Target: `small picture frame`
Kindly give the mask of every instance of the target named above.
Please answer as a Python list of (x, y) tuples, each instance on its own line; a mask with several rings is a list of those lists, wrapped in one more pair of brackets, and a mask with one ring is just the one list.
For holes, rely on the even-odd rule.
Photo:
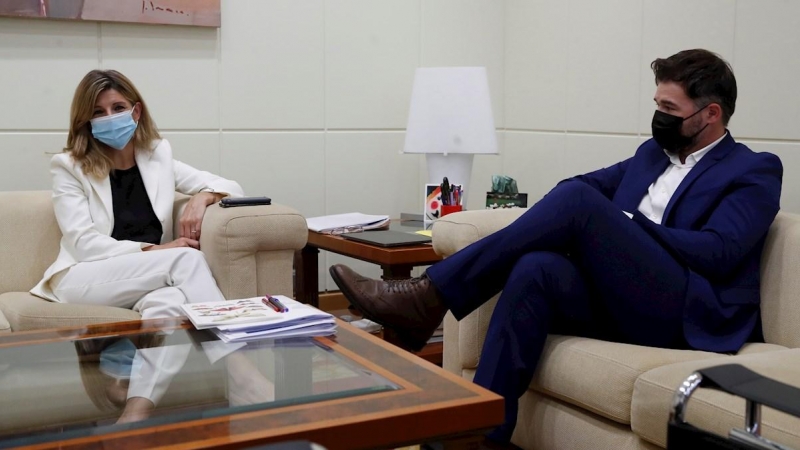
[(433, 221), (441, 217), (441, 186), (438, 184), (425, 184), (423, 216), (424, 221)]

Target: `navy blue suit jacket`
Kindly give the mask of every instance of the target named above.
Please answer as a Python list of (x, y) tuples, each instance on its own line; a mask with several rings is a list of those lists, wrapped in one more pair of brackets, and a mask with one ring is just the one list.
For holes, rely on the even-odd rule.
[(669, 201), (661, 224), (654, 223), (637, 210), (649, 187), (669, 166), (669, 158), (652, 138), (642, 144), (633, 157), (615, 165), (576, 178), (596, 188), (624, 211), (633, 213), (633, 219), (689, 271), (684, 313), (684, 336), (691, 347), (702, 350), (721, 352), (737, 351), (760, 326), (760, 261), (766, 234), (779, 209), (783, 168), (779, 157), (769, 153), (756, 153), (738, 142), (729, 134), (705, 155), (687, 175)]

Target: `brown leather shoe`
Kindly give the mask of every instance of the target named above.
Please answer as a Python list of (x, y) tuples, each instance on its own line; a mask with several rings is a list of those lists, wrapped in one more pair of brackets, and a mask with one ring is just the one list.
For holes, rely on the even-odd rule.
[(447, 308), (439, 296), (435, 288), (426, 275), (417, 278), (385, 281), (366, 278), (344, 265), (338, 264), (330, 267), (329, 272), (347, 299), (369, 319), (395, 331), (399, 339), (409, 348), (414, 351), (421, 350), (444, 318)]

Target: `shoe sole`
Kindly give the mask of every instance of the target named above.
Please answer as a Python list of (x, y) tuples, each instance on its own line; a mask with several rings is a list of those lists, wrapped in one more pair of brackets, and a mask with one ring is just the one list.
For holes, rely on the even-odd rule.
[(369, 314), (355, 299), (354, 293), (349, 290), (335, 271), (330, 266), (329, 272), (334, 281), (351, 304), (366, 318), (381, 325), (382, 326), (393, 330), (403, 345), (401, 347), (408, 351), (417, 352), (421, 350), (427, 342), (420, 345), (416, 342), (412, 343), (405, 339), (405, 334), (393, 327), (389, 326), (383, 321)]

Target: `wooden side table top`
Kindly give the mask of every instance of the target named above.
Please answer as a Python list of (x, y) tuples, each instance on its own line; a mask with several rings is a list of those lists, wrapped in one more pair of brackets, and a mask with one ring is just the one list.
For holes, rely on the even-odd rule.
[(429, 265), (442, 260), (434, 251), (432, 245), (428, 244), (393, 247), (383, 247), (352, 241), (336, 235), (330, 235), (309, 231), (308, 236), (308, 245), (319, 249), (333, 252), (380, 265)]

